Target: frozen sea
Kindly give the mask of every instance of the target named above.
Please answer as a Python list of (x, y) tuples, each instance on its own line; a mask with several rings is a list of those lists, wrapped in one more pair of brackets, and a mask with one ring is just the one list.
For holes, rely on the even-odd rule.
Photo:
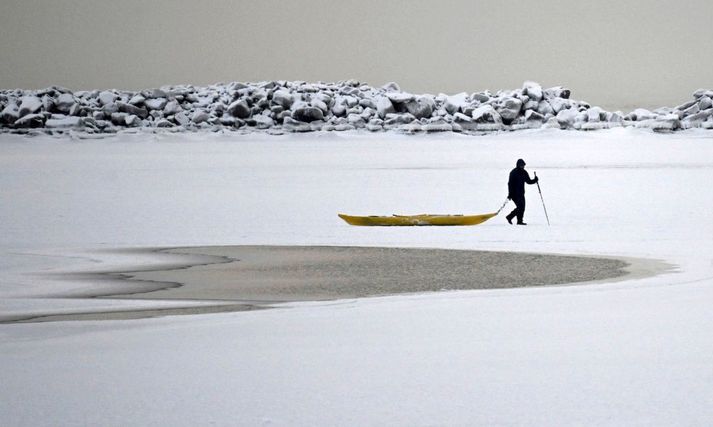
[[(429, 247), (633, 257), (660, 260), (674, 266), (668, 273), (605, 284), (448, 292), (291, 304), (263, 311), (116, 321), (87, 321), (0, 325), (0, 425), (709, 425), (713, 423), (713, 171), (713, 132), (695, 130), (662, 135), (636, 129), (614, 129), (592, 133), (542, 130), (478, 136), (329, 133), (283, 136), (218, 134), (129, 134), (98, 140), (0, 135), (0, 314), (168, 304), (160, 301), (68, 300), (57, 297), (90, 285), (52, 280), (54, 273), (105, 269), (151, 262), (121, 248), (252, 244)], [(507, 174), (521, 156), (530, 172), (537, 171), (552, 226), (547, 225), (536, 186), (527, 187), (527, 227), (509, 226), (502, 215), (475, 227), (364, 228), (347, 226), (335, 214), (485, 213), (495, 211), (505, 199)]]

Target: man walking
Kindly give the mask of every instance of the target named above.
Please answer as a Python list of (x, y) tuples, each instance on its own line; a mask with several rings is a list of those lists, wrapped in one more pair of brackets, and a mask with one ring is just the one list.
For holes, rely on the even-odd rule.
[(516, 207), (511, 213), (506, 216), (507, 221), (511, 224), (514, 217), (517, 217), (517, 225), (527, 225), (523, 221), (526, 203), (525, 202), (525, 183), (532, 185), (538, 182), (538, 178), (536, 175), (534, 179), (530, 178), (528, 173), (525, 169), (526, 164), (523, 159), (517, 159), (516, 166), (509, 174), (508, 189), (508, 199), (512, 200), (515, 203)]

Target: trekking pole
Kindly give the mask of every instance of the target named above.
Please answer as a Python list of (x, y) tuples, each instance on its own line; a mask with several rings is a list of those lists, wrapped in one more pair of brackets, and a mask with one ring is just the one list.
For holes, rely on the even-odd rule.
[[(542, 194), (539, 183), (539, 181), (538, 179), (537, 185), (540, 196), (542, 202), (544, 213), (545, 213), (548, 225), (549, 226), (550, 226), (550, 222), (548, 216), (546, 208)], [(536, 172), (534, 172), (535, 177), (537, 177)]]

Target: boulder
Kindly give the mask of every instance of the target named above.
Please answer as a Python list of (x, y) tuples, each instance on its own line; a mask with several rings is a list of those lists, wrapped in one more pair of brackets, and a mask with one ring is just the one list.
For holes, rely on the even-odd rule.
[(484, 103), (489, 101), (490, 100), (492, 96), (491, 96), (490, 92), (486, 91), (487, 92), (480, 92), (474, 93), (471, 95), (471, 99), (480, 103)]
[(143, 107), (137, 107), (137, 106), (119, 101), (116, 103), (119, 111), (140, 117), (141, 119), (145, 119), (148, 115), (148, 110)]
[(36, 114), (28, 114), (20, 118), (14, 122), (14, 126), (18, 128), (36, 128), (43, 127), (45, 122), (45, 117), (43, 114), (39, 114), (35, 113)]
[(276, 104), (282, 106), (285, 110), (289, 110), (294, 102), (294, 98), (291, 93), (285, 90), (276, 90), (272, 96), (272, 101)]
[(712, 97), (705, 96), (701, 97), (698, 103), (698, 106), (700, 110), (705, 110), (713, 106), (713, 100), (710, 98)]
[(564, 109), (557, 112), (556, 119), (562, 129), (573, 128), (577, 118), (577, 112), (573, 109)]
[(224, 126), (231, 127), (235, 126), (237, 120), (240, 120), (228, 115), (224, 115), (219, 118), (219, 123)]
[(553, 115), (556, 113), (548, 101), (544, 100), (543, 100), (538, 103), (537, 109), (536, 109), (538, 113), (542, 114), (543, 116), (548, 114)]
[(174, 115), (173, 120), (178, 124), (182, 126), (185, 126), (189, 124), (191, 120), (185, 112), (181, 112)]
[(480, 106), (473, 110), (471, 116), (473, 120), (477, 122), (481, 122), (502, 123), (502, 119), (500, 115), (494, 108), (492, 105), (487, 104)]
[(79, 127), (83, 126), (83, 119), (79, 117), (68, 116), (70, 117), (56, 118), (52, 118), (45, 121), (45, 127), (58, 129)]
[(650, 129), (657, 132), (669, 132), (679, 128), (681, 124), (677, 114), (671, 114), (670, 115), (662, 116), (652, 119), (646, 119), (640, 120), (635, 123), (635, 127), (639, 128), (643, 128)]
[(398, 84), (394, 82), (389, 82), (381, 87), (384, 91), (389, 92), (401, 92), (401, 90)]
[(116, 94), (110, 91), (102, 91), (98, 96), (97, 98), (100, 104), (100, 105), (104, 106), (113, 103), (118, 98)]
[(366, 126), (366, 129), (372, 132), (382, 131), (383, 129), (383, 120), (374, 118), (376, 119), (371, 119)]
[(358, 105), (359, 105), (359, 100), (357, 97), (351, 96), (345, 96), (341, 99), (343, 99), (343, 103), (348, 107), (346, 108), (352, 108)]
[(140, 94), (137, 94), (130, 98), (130, 99), (128, 103), (134, 105), (140, 105), (144, 103), (146, 99), (145, 97)]
[(70, 109), (76, 102), (76, 101), (73, 95), (69, 93), (61, 93), (55, 102), (55, 108), (59, 111), (65, 113), (69, 113)]
[(254, 122), (257, 129), (266, 129), (270, 128), (275, 125), (274, 124), (274, 120), (271, 118), (267, 116), (263, 115), (257, 115), (252, 118)]
[(313, 107), (319, 108), (325, 115), (329, 112), (329, 108), (326, 103), (318, 99), (312, 99), (309, 104)]
[(170, 121), (164, 118), (161, 119), (155, 122), (155, 127), (160, 128), (168, 128), (176, 126)]
[(347, 109), (345, 105), (339, 102), (337, 102), (332, 106), (331, 111), (334, 116), (341, 117), (346, 115), (347, 111)]
[[(534, 110), (536, 111), (539, 106), (539, 102), (537, 101), (532, 100), (528, 100), (523, 103), (522, 109), (523, 111), (528, 110)], [(526, 96), (525, 99), (527, 99)]]
[(376, 104), (373, 98), (364, 98), (360, 100), (359, 101), (359, 105), (366, 109), (366, 108), (370, 108), (374, 110), (376, 110)]
[(163, 114), (166, 116), (170, 115), (174, 115), (178, 113), (183, 111), (183, 109), (180, 104), (180, 103), (175, 100), (174, 100), (167, 102), (167, 103), (163, 110)]
[(684, 110), (680, 116), (685, 118), (686, 117), (696, 114), (700, 111), (700, 108), (698, 103), (696, 103), (691, 106), (685, 110)]
[(309, 123), (298, 121), (290, 117), (285, 117), (283, 123), (283, 130), (290, 132), (308, 132), (312, 130), (312, 129)]
[(366, 123), (366, 122), (362, 116), (357, 114), (352, 113), (347, 116), (347, 120), (349, 124), (350, 124), (356, 128), (361, 128), (365, 127)]
[(537, 82), (527, 81), (523, 83), (522, 94), (528, 96), (529, 99), (533, 101), (538, 102), (543, 99), (543, 89)]
[(23, 117), (29, 114), (33, 114), (39, 111), (43, 105), (42, 100), (36, 96), (32, 95), (27, 96), (23, 96), (21, 99), (19, 109), (19, 116)]
[(586, 113), (587, 113), (587, 122), (592, 123), (600, 122), (601, 121), (601, 117), (603, 112), (601, 108), (597, 107), (593, 107), (589, 109), (588, 109)]
[(453, 126), (444, 119), (442, 118), (438, 118), (427, 121), (427, 123), (422, 125), (421, 128), (423, 131), (431, 133), (432, 132), (449, 132), (453, 130)]
[(411, 94), (403, 92), (387, 92), (385, 95), (392, 103), (397, 104), (404, 104), (414, 100), (415, 96)]
[(410, 113), (393, 113), (385, 115), (384, 125), (404, 124), (412, 122), (417, 119)]
[(119, 126), (125, 126), (126, 124), (126, 119), (129, 115), (129, 114), (121, 112), (115, 112), (111, 114), (110, 119), (112, 123), (113, 124)]
[(15, 122), (19, 117), (19, 107), (13, 102), (9, 103), (0, 113), (0, 122), (11, 124)]
[(151, 98), (144, 101), (144, 106), (150, 110), (163, 110), (168, 102), (166, 98)]
[(388, 97), (384, 96), (379, 96), (376, 101), (376, 111), (379, 117), (383, 119), (389, 114), (395, 113), (396, 111), (391, 101)]
[(54, 111), (55, 109), (55, 102), (54, 98), (53, 98), (47, 94), (44, 94), (41, 100), (42, 101), (42, 105), (41, 109), (46, 112)]
[(486, 132), (496, 132), (501, 131), (505, 129), (502, 123), (496, 123), (498, 122), (494, 123), (477, 123), (476, 125), (476, 129), (477, 131)]
[(708, 109), (700, 111), (694, 114), (689, 115), (684, 119), (690, 123), (693, 123), (705, 121), (709, 119), (712, 115), (713, 111), (713, 108), (708, 108)]
[(248, 118), (251, 114), (251, 110), (246, 101), (242, 99), (235, 101), (229, 105), (227, 110), (230, 115), (237, 118), (244, 119)]
[(151, 99), (166, 98), (168, 97), (168, 94), (162, 89), (156, 88), (154, 89), (153, 89), (147, 93), (147, 98)]
[(522, 106), (522, 101), (513, 97), (509, 97), (502, 100), (499, 104), (496, 110), (500, 115), (504, 121), (509, 122), (517, 118), (520, 114)]
[(551, 98), (556, 98), (569, 99), (571, 93), (570, 90), (560, 86), (549, 88), (543, 92), (543, 96), (548, 99)]
[(554, 114), (558, 114), (559, 112), (563, 110), (571, 108), (571, 104), (569, 100), (561, 98), (552, 98), (547, 100), (547, 101), (552, 109)]
[(125, 122), (126, 126), (131, 127), (139, 127), (142, 123), (142, 122), (141, 118), (136, 115), (130, 114), (132, 115), (128, 115), (125, 119)]
[(444, 102), (443, 107), (448, 114), (452, 115), (458, 112), (462, 112), (467, 105), (468, 95), (464, 92), (458, 94), (446, 97)]
[(534, 110), (527, 110), (525, 113), (524, 118), (526, 122), (535, 121), (541, 122), (545, 121), (545, 116)]
[(612, 123), (621, 123), (623, 119), (623, 113), (622, 113), (618, 111), (616, 112), (608, 112), (606, 115), (606, 121)]
[(112, 102), (113, 103), (106, 104), (102, 109), (102, 111), (104, 111), (106, 115), (110, 115), (113, 113), (119, 112), (119, 107), (116, 103)]
[(633, 121), (637, 121), (650, 120), (655, 119), (657, 115), (648, 110), (642, 108), (638, 108), (628, 114), (625, 119)]
[(200, 109), (197, 109), (190, 118), (191, 122), (195, 124), (199, 124), (205, 122), (210, 118), (209, 114), (205, 111)]
[(435, 108), (435, 102), (432, 97), (424, 96), (420, 96), (406, 103), (406, 108), (408, 112), (418, 119), (423, 118), (430, 118), (432, 115)]
[(305, 103), (300, 103), (298, 106), (297, 103), (293, 107), (292, 118), (299, 121), (304, 122), (311, 122), (317, 120), (324, 120), (324, 114), (322, 110), (316, 107), (311, 106)]

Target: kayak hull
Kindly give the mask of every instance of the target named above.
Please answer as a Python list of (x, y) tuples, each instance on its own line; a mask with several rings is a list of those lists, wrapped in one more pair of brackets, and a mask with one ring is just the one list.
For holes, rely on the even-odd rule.
[(374, 216), (354, 216), (342, 214), (337, 215), (350, 225), (361, 226), (467, 226), (480, 224), (497, 215), (497, 213), (490, 213), (479, 215), (444, 215), (432, 214), (410, 215)]

